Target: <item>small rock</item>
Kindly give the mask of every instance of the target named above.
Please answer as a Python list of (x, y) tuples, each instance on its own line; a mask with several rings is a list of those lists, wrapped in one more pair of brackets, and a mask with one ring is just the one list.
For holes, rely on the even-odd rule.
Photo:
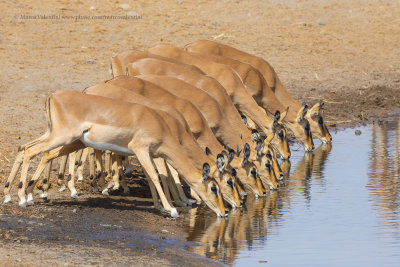
[(130, 8), (132, 7), (128, 4), (122, 4), (118, 7), (125, 10)]
[(140, 17), (140, 15), (133, 11), (129, 11), (128, 13), (127, 11), (127, 16), (136, 17)]
[(90, 11), (95, 11), (96, 9), (96, 7), (92, 6), (90, 7)]
[(323, 26), (325, 25), (325, 23), (322, 19), (318, 19), (316, 22), (318, 25)]
[(163, 229), (162, 232), (167, 233), (170, 231)]
[(16, 258), (16, 262), (21, 262), (22, 260), (18, 258), (17, 260)]
[(75, 209), (77, 208), (73, 209), (73, 213), (77, 213), (77, 209)]
[(90, 60), (86, 60), (86, 64), (94, 64), (97, 62), (95, 60), (89, 59)]
[(360, 130), (356, 130), (355, 133), (355, 135), (361, 135), (362, 133)]
[(176, 3), (179, 5), (182, 5), (183, 3), (184, 2), (180, 0)]

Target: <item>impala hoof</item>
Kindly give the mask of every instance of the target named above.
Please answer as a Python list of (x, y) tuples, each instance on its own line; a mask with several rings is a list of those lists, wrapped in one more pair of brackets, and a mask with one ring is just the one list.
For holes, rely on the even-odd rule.
[(19, 205), (21, 207), (25, 208), (27, 206), (26, 201), (26, 199), (24, 198), (20, 200)]
[(58, 190), (60, 192), (64, 192), (62, 191), (66, 190), (66, 186), (65, 185), (61, 185)]
[(73, 189), (71, 193), (71, 198), (76, 199), (80, 198), (79, 197), (77, 192), (76, 189)]
[(171, 211), (171, 217), (175, 218), (179, 217), (179, 215), (176, 208), (172, 208)]
[(107, 188), (102, 191), (102, 195), (108, 196), (109, 195), (108, 188)]
[(31, 194), (29, 194), (27, 198), (27, 204), (29, 205), (33, 205), (34, 203), (33, 199), (33, 195)]
[(5, 195), (4, 202), (4, 203), (8, 203), (11, 202), (11, 196), (9, 195)]
[(78, 175), (78, 177), (77, 181), (83, 181), (83, 176), (82, 175)]

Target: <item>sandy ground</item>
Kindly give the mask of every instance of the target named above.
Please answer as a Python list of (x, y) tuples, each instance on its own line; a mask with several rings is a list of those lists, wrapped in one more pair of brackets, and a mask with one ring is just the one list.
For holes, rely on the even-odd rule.
[[(399, 110), (400, 84), (400, 1), (341, 0), (307, 1), (284, 0), (280, 1), (163, 1), (157, 4), (146, 1), (33, 1), (1, 1), (0, 32), (0, 180), (3, 184), (8, 175), (18, 147), (45, 132), (44, 101), (48, 94), (57, 90), (80, 90), (110, 78), (109, 67), (111, 56), (128, 48), (142, 48), (164, 42), (181, 46), (199, 39), (214, 39), (263, 57), (270, 62), (289, 91), (300, 101), (314, 102), (322, 97), (326, 102), (325, 120), (331, 125), (355, 124), (379, 119)], [(147, 195), (141, 192), (142, 199), (133, 193), (128, 198), (104, 197), (89, 193), (89, 188), (82, 186), (80, 192), (84, 194), (79, 201), (71, 201), (67, 194), (51, 193), (49, 203), (42, 202), (24, 210), (17, 208), (16, 204), (0, 205), (0, 265), (101, 265), (205, 265), (205, 260), (184, 251), (185, 246), (182, 225), (186, 223), (188, 210), (181, 211), (182, 217), (177, 220), (171, 220), (152, 209)], [(136, 15), (136, 19), (95, 19), (90, 16), (121, 16)], [(170, 238), (178, 238), (179, 242), (165, 242)], [(137, 190), (147, 190), (144, 185)]]

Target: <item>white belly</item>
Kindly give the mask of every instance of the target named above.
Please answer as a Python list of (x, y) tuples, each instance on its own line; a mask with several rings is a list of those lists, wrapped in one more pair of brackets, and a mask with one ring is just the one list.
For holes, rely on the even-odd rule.
[(95, 142), (92, 141), (87, 138), (87, 136), (88, 132), (84, 132), (86, 133), (83, 133), (81, 138), (80, 139), (84, 144), (98, 150), (109, 150), (117, 154), (127, 156), (133, 156), (134, 154), (134, 152), (128, 148), (117, 145), (111, 143)]

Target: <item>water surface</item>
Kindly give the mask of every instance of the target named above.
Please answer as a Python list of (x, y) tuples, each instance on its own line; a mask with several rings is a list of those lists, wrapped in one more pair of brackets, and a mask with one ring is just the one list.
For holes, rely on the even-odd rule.
[(290, 171), (289, 177), (285, 178), (285, 183), (279, 191), (270, 193), (266, 199), (247, 201), (245, 209), (235, 211), (230, 214), (228, 220), (218, 219), (208, 209), (201, 207), (193, 210), (189, 225), (187, 226), (188, 240), (197, 242), (201, 246), (190, 248), (193, 252), (233, 266), (400, 266), (400, 223), (399, 152), (399, 140), (400, 122), (387, 122), (358, 128), (362, 135), (355, 135), (355, 129), (349, 129), (333, 134), (333, 146), (320, 145), (313, 153), (305, 154), (301, 149), (292, 153), (291, 163), (281, 164), (282, 168)]

